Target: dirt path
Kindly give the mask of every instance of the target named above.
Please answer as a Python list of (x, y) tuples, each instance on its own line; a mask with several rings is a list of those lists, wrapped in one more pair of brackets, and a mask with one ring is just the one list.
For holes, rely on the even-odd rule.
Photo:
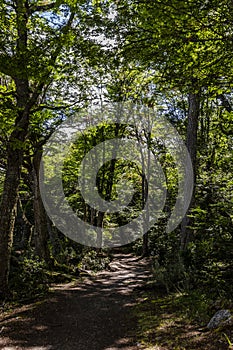
[(82, 283), (79, 282), (56, 286), (53, 295), (44, 302), (33, 304), (16, 310), (9, 315), (0, 317), (0, 349), (9, 350), (102, 350), (138, 350), (134, 337), (136, 326), (136, 318), (132, 311), (136, 296), (135, 289), (144, 283), (150, 275), (148, 261), (140, 260), (128, 254), (115, 254), (110, 271), (101, 272), (94, 277), (85, 279)]

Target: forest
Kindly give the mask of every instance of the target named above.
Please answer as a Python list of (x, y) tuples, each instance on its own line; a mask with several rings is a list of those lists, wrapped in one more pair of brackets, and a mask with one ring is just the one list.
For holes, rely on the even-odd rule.
[(0, 0), (0, 294), (0, 349), (67, 349), (114, 350), (118, 349), (201, 350), (233, 349), (233, 59), (233, 2), (229, 0), (36, 0)]

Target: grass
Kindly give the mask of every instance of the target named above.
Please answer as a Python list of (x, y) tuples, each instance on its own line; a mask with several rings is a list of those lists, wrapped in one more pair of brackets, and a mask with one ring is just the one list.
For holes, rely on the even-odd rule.
[(162, 293), (154, 290), (150, 290), (143, 293), (138, 299), (138, 303), (135, 307), (135, 312), (138, 319), (137, 338), (137, 342), (141, 344), (141, 349), (152, 350), (225, 350), (232, 349), (231, 341), (233, 340), (233, 329), (229, 327), (225, 330), (209, 331), (206, 327), (207, 323), (213, 315), (213, 310), (210, 309), (210, 302), (207, 296), (200, 294), (195, 290), (189, 294), (185, 293), (171, 293), (173, 294)]

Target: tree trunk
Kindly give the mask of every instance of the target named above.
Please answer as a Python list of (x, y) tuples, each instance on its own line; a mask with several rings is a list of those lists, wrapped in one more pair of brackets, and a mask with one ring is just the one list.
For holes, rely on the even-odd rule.
[[(30, 108), (28, 104), (30, 97), (28, 76), (27, 73), (27, 24), (28, 20), (27, 11), (27, 5), (25, 1), (20, 0), (15, 3), (17, 29), (16, 52), (16, 57), (18, 61), (18, 70), (16, 74), (13, 78), (16, 88), (17, 111), (14, 128), (11, 134), (7, 151), (7, 167), (0, 209), (1, 216), (0, 221), (0, 293), (2, 298), (6, 297), (8, 290), (8, 279), (10, 263), (10, 258), (13, 241), (13, 235), (20, 180), (21, 170), (24, 152), (23, 147), (27, 134), (29, 123)], [(12, 76), (12, 74), (9, 69), (9, 75)]]
[[(145, 209), (145, 205), (147, 200), (148, 192), (147, 180), (145, 176), (145, 174), (143, 174), (142, 177), (142, 210)], [(149, 245), (148, 247), (149, 241), (148, 232), (146, 228), (144, 229), (145, 233), (143, 235), (142, 254), (142, 257), (147, 257), (149, 254)], [(149, 214), (148, 210), (150, 209), (148, 208), (147, 208), (144, 219), (146, 224), (145, 227), (147, 226), (149, 218), (148, 219)]]
[[(10, 255), (12, 247), (13, 233), (20, 180), (22, 164), (24, 153), (24, 144), (27, 136), (29, 124), (29, 119), (32, 108), (37, 104), (39, 97), (42, 93), (47, 80), (50, 77), (51, 69), (47, 69), (38, 76), (37, 86), (29, 88), (29, 76), (32, 68), (28, 61), (29, 56), (28, 39), (28, 17), (33, 14), (29, 12), (28, 0), (18, 0), (14, 2), (16, 34), (15, 49), (12, 45), (14, 52), (12, 56), (4, 53), (7, 62), (4, 68), (0, 67), (0, 71), (12, 78), (15, 84), (16, 92), (16, 105), (12, 112), (15, 116), (15, 122), (8, 144), (6, 159), (7, 163), (5, 179), (0, 207), (0, 297), (3, 298), (7, 295)], [(74, 12), (72, 12), (66, 24), (62, 27), (60, 39), (59, 43), (52, 52), (49, 65), (54, 65), (64, 43), (64, 38), (68, 33), (74, 18)]]
[[(0, 214), (1, 212), (0, 221), (0, 298), (5, 298), (8, 293), (8, 280), (10, 264), (10, 259), (13, 241), (13, 235), (17, 206), (19, 185), (20, 183), (20, 177), (23, 155), (23, 149), (14, 149), (15, 143), (15, 139), (19, 140), (19, 137), (15, 138), (17, 133), (13, 132), (11, 138), (7, 152), (7, 166), (2, 196), (0, 206)], [(21, 142), (26, 135), (24, 131), (21, 131), (20, 140)]]
[(23, 206), (21, 202), (20, 198), (19, 198), (17, 206), (17, 218), (16, 216), (14, 235), (13, 249), (26, 250), (30, 247), (32, 235), (33, 227), (32, 223), (28, 220), (23, 209)]
[(142, 179), (142, 210), (146, 209), (144, 220), (145, 220), (144, 224), (144, 228), (143, 231), (145, 232), (143, 236), (143, 244), (142, 249), (143, 247), (142, 256), (146, 258), (149, 254), (149, 234), (148, 230), (149, 224), (149, 216), (150, 216), (149, 212), (150, 208), (149, 207), (145, 207), (148, 199), (148, 184), (150, 180), (150, 173), (151, 159), (151, 155), (149, 147), (151, 140), (151, 133), (149, 132), (147, 136), (147, 152), (146, 161), (144, 158), (142, 152), (142, 168), (143, 172)]
[(39, 180), (39, 176), (40, 164), (42, 156), (42, 150), (37, 150), (34, 155), (33, 160), (33, 190), (34, 198), (33, 202), (34, 216), (34, 235), (35, 249), (38, 256), (42, 259), (50, 266), (51, 261), (50, 254), (48, 246), (49, 237), (48, 226), (48, 222), (46, 212), (44, 208), (40, 193)]
[[(192, 239), (191, 229), (189, 229), (191, 222), (189, 215), (190, 213), (190, 209), (193, 207), (195, 198), (196, 173), (196, 165), (197, 143), (197, 139), (198, 123), (200, 112), (200, 92), (191, 92), (188, 97), (189, 108), (188, 111), (188, 120), (187, 129), (186, 144), (192, 163), (194, 175), (194, 187), (191, 201), (189, 209), (182, 221), (181, 226), (181, 243), (180, 241), (181, 250), (186, 250), (189, 243)], [(184, 194), (185, 196), (189, 189), (185, 189)]]
[(105, 213), (100, 211), (98, 212), (97, 221), (97, 237), (96, 241), (97, 251), (100, 253), (102, 249), (103, 243), (103, 237), (102, 233), (103, 225), (103, 221)]

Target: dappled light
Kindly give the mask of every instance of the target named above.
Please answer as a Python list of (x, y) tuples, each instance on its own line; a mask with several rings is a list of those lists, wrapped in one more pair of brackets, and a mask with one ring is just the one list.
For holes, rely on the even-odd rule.
[(0, 0), (0, 350), (233, 350), (233, 64), (233, 0)]
[(27, 306), (15, 311), (10, 317), (6, 316), (0, 322), (2, 329), (2, 343), (7, 344), (14, 349), (59, 349), (74, 349), (113, 350), (122, 348), (132, 350), (137, 349), (133, 332), (136, 325), (136, 317), (131, 313), (136, 301), (135, 290), (146, 282), (151, 275), (148, 265), (148, 260), (141, 260), (128, 254), (116, 254), (108, 272), (104, 271), (83, 280), (82, 282), (78, 280), (67, 284), (56, 285), (50, 298), (40, 303)]

